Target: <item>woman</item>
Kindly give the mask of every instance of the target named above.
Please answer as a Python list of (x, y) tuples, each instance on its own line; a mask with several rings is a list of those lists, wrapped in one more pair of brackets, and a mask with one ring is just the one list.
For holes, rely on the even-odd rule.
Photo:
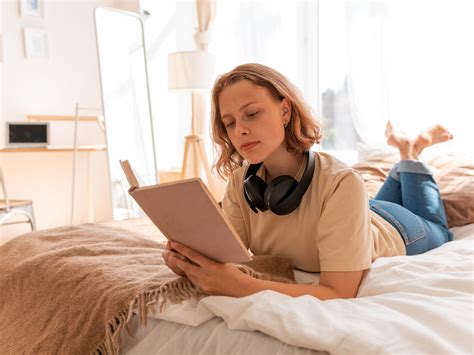
[(419, 153), (428, 146), (451, 139), (451, 134), (439, 124), (413, 140), (387, 126), (386, 136), (389, 144), (399, 149), (401, 161), (395, 165), (375, 199), (369, 201), (362, 178), (355, 171), (328, 154), (309, 152), (313, 144), (320, 142), (322, 127), (312, 116), (300, 93), (283, 75), (268, 67), (257, 64), (244, 64), (218, 78), (212, 91), (212, 116), (213, 138), (221, 150), (216, 166), (218, 173), (229, 180), (223, 202), (223, 210), (235, 228), (243, 242), (255, 255), (278, 254), (292, 258), (296, 268), (310, 272), (320, 272), (320, 284), (289, 284), (255, 279), (239, 271), (234, 265), (215, 262), (179, 243), (168, 243), (164, 258), (167, 265), (179, 275), (185, 275), (207, 294), (241, 297), (265, 290), (272, 290), (292, 296), (312, 295), (322, 300), (355, 297), (364, 274), (377, 257), (424, 253), (452, 239), (437, 186), (428, 167), (417, 160)]

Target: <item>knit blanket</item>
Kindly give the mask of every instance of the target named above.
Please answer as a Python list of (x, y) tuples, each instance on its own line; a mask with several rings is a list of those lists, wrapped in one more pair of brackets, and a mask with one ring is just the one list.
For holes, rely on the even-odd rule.
[[(112, 224), (91, 224), (63, 227), (29, 233), (18, 237), (0, 247), (0, 317), (2, 324), (0, 335), (0, 354), (36, 353), (81, 354), (119, 354), (122, 344), (122, 334), (132, 334), (131, 319), (137, 313), (141, 325), (146, 325), (147, 315), (150, 309), (158, 304), (162, 307), (168, 302), (178, 303), (191, 297), (199, 299), (206, 296), (187, 279), (176, 275), (165, 265), (162, 256), (166, 240), (145, 218)], [(294, 283), (293, 265), (290, 260), (278, 257), (260, 257), (244, 265), (238, 265), (240, 270), (254, 277)]]

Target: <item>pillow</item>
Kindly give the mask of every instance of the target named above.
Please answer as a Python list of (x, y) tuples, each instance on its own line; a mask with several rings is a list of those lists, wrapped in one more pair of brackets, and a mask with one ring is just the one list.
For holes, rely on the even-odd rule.
[[(462, 226), (470, 223), (474, 223), (474, 163), (470, 156), (442, 154), (424, 161), (433, 168), (434, 177), (438, 185), (444, 205), (447, 217), (449, 227)], [(398, 155), (378, 155), (361, 162), (354, 164), (352, 167), (361, 174), (365, 182), (368, 192), (369, 198), (373, 198), (388, 175), (391, 168), (399, 159)]]

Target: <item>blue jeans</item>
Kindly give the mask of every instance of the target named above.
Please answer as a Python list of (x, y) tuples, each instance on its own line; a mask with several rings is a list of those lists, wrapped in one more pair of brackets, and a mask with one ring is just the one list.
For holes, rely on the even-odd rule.
[(405, 243), (407, 255), (414, 255), (426, 252), (452, 240), (453, 235), (449, 230), (442, 200), (436, 183), (428, 166), (420, 161), (402, 160), (391, 169), (389, 175), (374, 199), (369, 200), (371, 210), (383, 217), (399, 232)]

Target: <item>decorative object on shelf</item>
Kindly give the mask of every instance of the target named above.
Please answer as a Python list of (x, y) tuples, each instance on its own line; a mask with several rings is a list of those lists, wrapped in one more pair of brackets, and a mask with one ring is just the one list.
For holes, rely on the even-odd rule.
[(48, 54), (47, 35), (45, 30), (38, 28), (24, 28), (24, 40), (25, 54), (26, 58), (47, 58)]
[(21, 16), (25, 16), (42, 17), (43, 15), (43, 0), (20, 0), (20, 12)]
[(198, 21), (198, 27), (195, 34), (195, 39), (197, 50), (172, 53), (168, 55), (168, 90), (177, 92), (192, 93), (191, 135), (186, 136), (181, 177), (184, 178), (188, 177), (188, 167), (192, 165), (192, 170), (191, 177), (200, 177), (200, 168), (203, 167), (208, 181), (209, 189), (213, 192), (213, 179), (204, 146), (201, 134), (205, 115), (205, 98), (204, 93), (211, 88), (214, 80), (215, 56), (207, 51), (210, 38), (209, 28), (215, 13), (215, 1), (211, 0), (196, 0), (196, 6)]

